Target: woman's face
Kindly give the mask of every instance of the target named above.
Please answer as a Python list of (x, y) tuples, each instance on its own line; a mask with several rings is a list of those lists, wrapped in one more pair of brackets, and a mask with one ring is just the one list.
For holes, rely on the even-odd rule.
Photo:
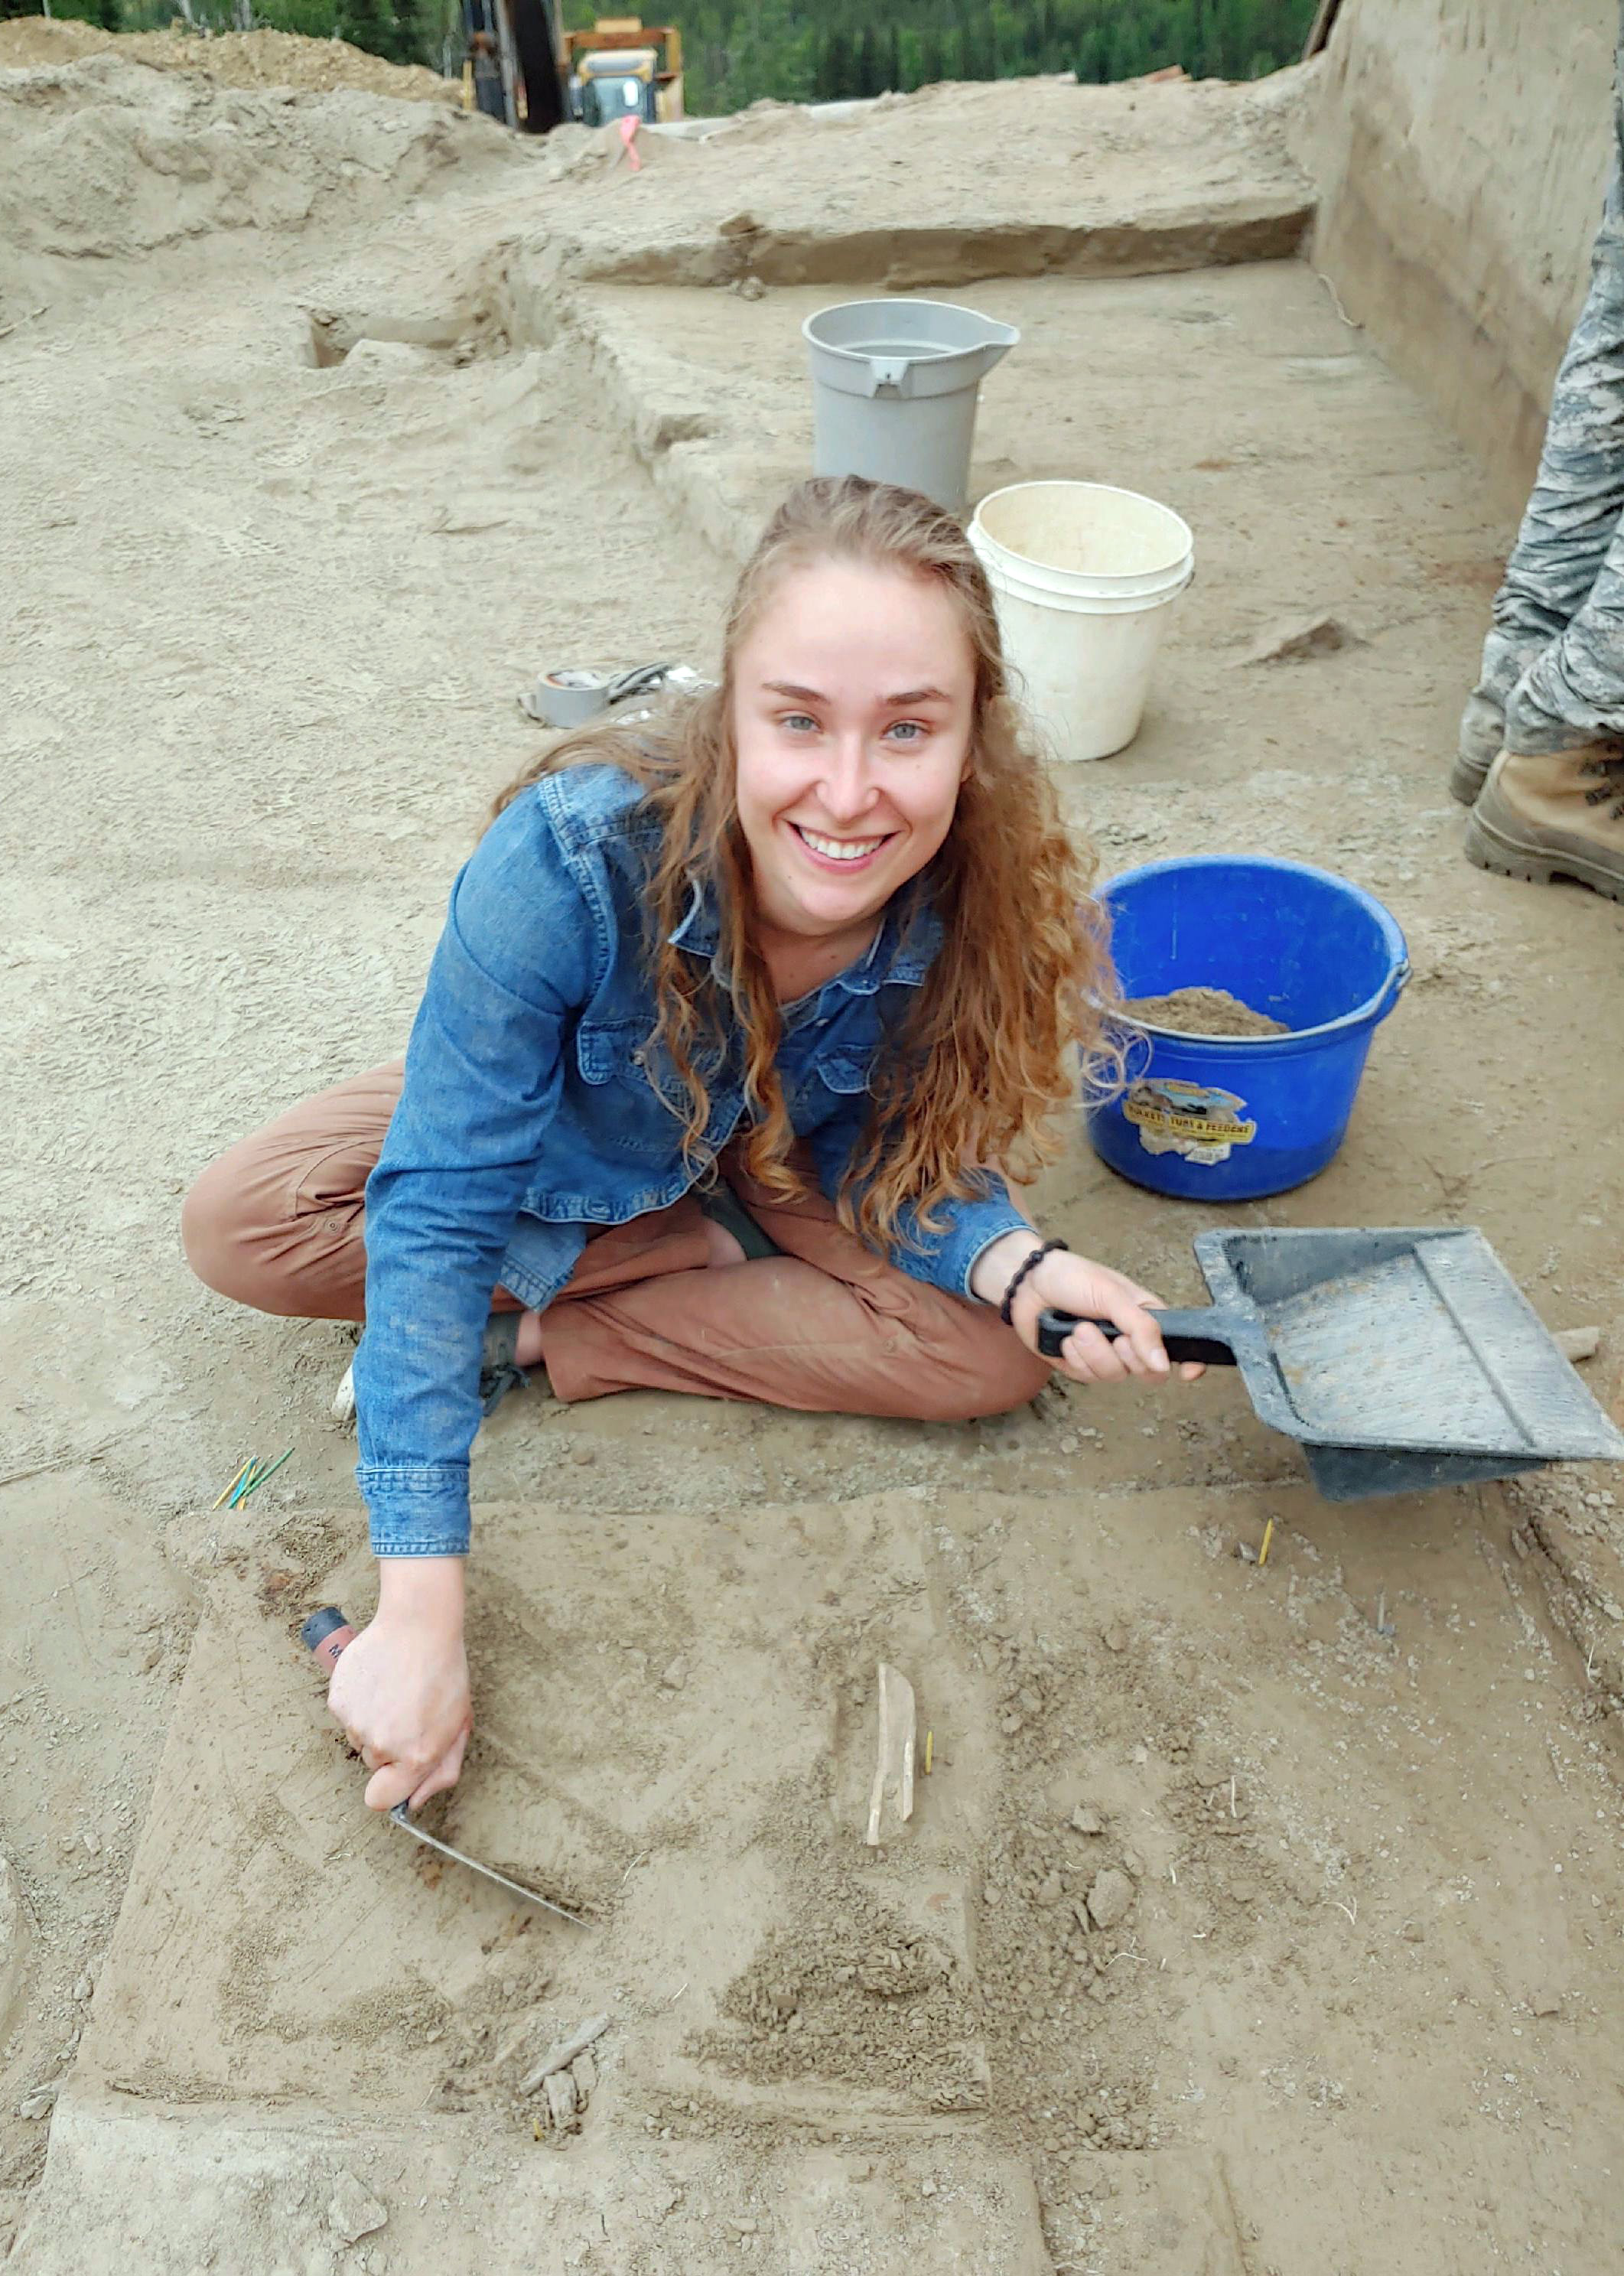
[(901, 886), (930, 863), (949, 831), (971, 747), (975, 671), (973, 651), (953, 598), (938, 580), (897, 571), (831, 560), (785, 576), (735, 656), (732, 698), (739, 815), (752, 860), (759, 918), (770, 928), (807, 940), (861, 932)]

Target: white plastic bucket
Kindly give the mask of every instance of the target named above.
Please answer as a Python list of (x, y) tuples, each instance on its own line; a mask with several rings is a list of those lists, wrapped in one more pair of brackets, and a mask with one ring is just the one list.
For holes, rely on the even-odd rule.
[(1013, 485), (983, 499), (968, 532), (993, 591), (1014, 691), (1023, 698), (1035, 727), (1055, 757), (1066, 762), (1104, 758), (1126, 747), (1139, 730), (1155, 656), (1171, 608), (1194, 574), (1194, 542), (1189, 527), (1170, 509), (1135, 492), (1083, 482), (1050, 481)]

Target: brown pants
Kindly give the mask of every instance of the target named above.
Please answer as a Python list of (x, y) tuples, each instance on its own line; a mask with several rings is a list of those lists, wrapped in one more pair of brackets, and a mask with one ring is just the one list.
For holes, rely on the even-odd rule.
[[(561, 1399), (575, 1401), (634, 1387), (672, 1390), (808, 1410), (956, 1421), (1006, 1411), (1035, 1396), (1050, 1373), (989, 1310), (910, 1278), (845, 1231), (816, 1186), (789, 1205), (766, 1197), (748, 1181), (734, 1148), (723, 1157), (730, 1181), (783, 1256), (724, 1267), (708, 1266), (705, 1221), (694, 1196), (591, 1238), (573, 1277), (543, 1316), (543, 1356), (550, 1385)], [(182, 1237), (193, 1271), (216, 1292), (273, 1315), (360, 1321), (364, 1316), (363, 1193), (401, 1090), (403, 1061), (395, 1061), (317, 1095), (234, 1147), (204, 1172), (183, 1204)], [(516, 1300), (497, 1289), (492, 1301), (511, 1309)]]

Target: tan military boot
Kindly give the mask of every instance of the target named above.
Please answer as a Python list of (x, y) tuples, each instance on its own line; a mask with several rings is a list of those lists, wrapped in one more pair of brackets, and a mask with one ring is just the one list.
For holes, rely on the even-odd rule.
[(1505, 741), (1505, 704), (1476, 691), (1467, 701), (1460, 727), (1457, 754), (1447, 780), (1450, 794), (1464, 805), (1471, 806), (1480, 793), (1488, 774)]
[(1614, 899), (1624, 903), (1624, 747), (1609, 741), (1544, 756), (1504, 752), (1496, 761), (1468, 820), (1464, 851), (1475, 865), (1501, 875), (1540, 883), (1560, 877), (1576, 880)]

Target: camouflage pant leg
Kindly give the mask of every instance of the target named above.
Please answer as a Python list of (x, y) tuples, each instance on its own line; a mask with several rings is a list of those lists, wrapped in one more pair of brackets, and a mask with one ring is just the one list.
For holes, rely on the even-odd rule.
[(1462, 748), (1481, 742), (1488, 757), (1510, 702), (1518, 750), (1548, 750), (1594, 739), (1605, 717), (1624, 728), (1624, 560), (1611, 559), (1624, 512), (1624, 189), (1616, 163), (1593, 255), (1590, 289), (1559, 372), (1538, 474), (1493, 611), (1480, 679), (1462, 723)]

